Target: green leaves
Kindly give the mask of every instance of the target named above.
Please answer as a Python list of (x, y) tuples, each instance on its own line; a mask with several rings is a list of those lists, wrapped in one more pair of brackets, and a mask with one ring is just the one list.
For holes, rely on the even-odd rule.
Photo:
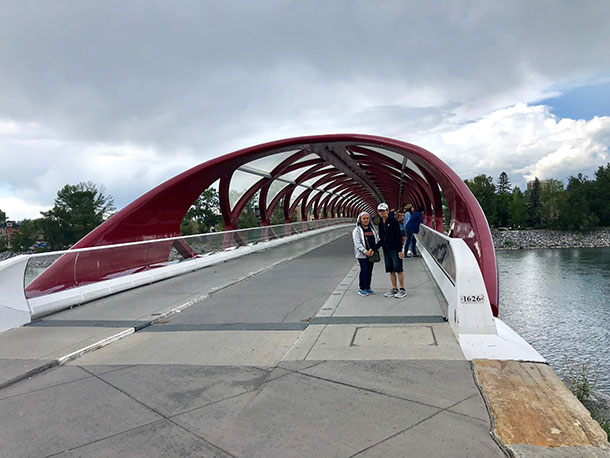
[(54, 206), (51, 210), (42, 213), (42, 229), (49, 247), (55, 250), (65, 249), (71, 246), (107, 219), (115, 210), (113, 197), (104, 195), (104, 189), (91, 182), (82, 182), (75, 185), (66, 185), (58, 191)]
[(213, 188), (208, 188), (201, 194), (188, 210), (181, 224), (181, 234), (188, 235), (209, 232), (211, 228), (215, 226), (221, 222), (219, 196), (217, 190)]
[(504, 171), (499, 176), (495, 187), (492, 177), (483, 174), (464, 181), (480, 203), (491, 227), (503, 227), (507, 226), (560, 229), (587, 231), (599, 225), (610, 226), (610, 163), (605, 166), (600, 166), (595, 175), (595, 180), (591, 180), (581, 174), (569, 177), (566, 189), (561, 181), (554, 179), (540, 181), (537, 177), (529, 186), (524, 194), (517, 186), (510, 192), (510, 179)]

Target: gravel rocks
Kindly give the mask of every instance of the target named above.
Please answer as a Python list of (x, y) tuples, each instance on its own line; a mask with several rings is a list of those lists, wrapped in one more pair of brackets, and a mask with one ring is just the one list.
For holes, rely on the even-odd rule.
[(595, 390), (591, 390), (591, 392), (588, 398), (582, 402), (585, 406), (592, 414), (595, 419), (601, 420), (610, 421), (610, 395)]
[(11, 252), (5, 251), (7, 252), (0, 252), (0, 262), (10, 258), (11, 257), (15, 256), (16, 254)]
[(603, 247), (610, 247), (610, 228), (604, 228), (586, 232), (547, 230), (510, 230), (502, 231), (492, 230), (492, 235), (496, 250), (525, 249), (560, 248), (580, 248)]

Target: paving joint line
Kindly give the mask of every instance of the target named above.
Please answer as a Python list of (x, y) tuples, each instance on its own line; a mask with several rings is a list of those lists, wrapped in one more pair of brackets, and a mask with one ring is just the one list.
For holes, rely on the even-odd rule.
[(158, 423), (165, 421), (165, 419), (160, 419), (152, 422), (137, 426), (124, 431), (118, 432), (105, 437), (99, 438), (83, 444), (78, 445), (50, 455), (47, 455), (43, 458), (50, 458), (62, 455), (69, 451), (73, 451), (86, 446), (105, 440), (127, 433), (134, 431), (140, 428), (146, 427)]
[(153, 408), (147, 405), (143, 402), (137, 399), (130, 394), (121, 389), (122, 388), (117, 387), (108, 381), (104, 379), (100, 376), (91, 372), (85, 368), (81, 367), (84, 371), (88, 373), (95, 378), (99, 380), (105, 384), (125, 395), (134, 401), (155, 413), (165, 419), (168, 418), (160, 412)]
[(87, 375), (81, 377), (76, 379), (63, 382), (41, 388), (35, 389), (22, 393), (16, 394), (2, 398), (0, 398), (0, 403), (5, 400), (38, 392), (72, 383), (84, 380), (91, 377), (91, 376), (88, 372)]
[[(325, 331), (328, 326), (329, 325), (322, 325), (324, 326), (316, 338), (314, 342), (310, 348), (307, 352), (303, 359), (303, 360), (307, 360), (307, 359), (309, 355), (312, 351), (318, 342), (321, 336)], [(297, 340), (293, 346), (298, 342), (298, 338)], [(304, 333), (303, 331), (303, 333), (302, 336)]]
[(507, 446), (503, 444), (494, 432), (495, 428), (495, 422), (487, 396), (486, 396), (482, 387), (477, 380), (473, 361), (470, 361), (471, 374), (475, 385), (478, 389), (479, 393), (482, 398), (488, 414), (489, 420), (489, 433), (492, 439), (498, 446), (503, 453), (508, 457), (512, 457), (513, 455), (509, 450)]
[(146, 404), (125, 391), (106, 380), (97, 375), (92, 373), (86, 369), (82, 368), (86, 372), (90, 374), (97, 379), (106, 384), (117, 391), (123, 394), (135, 402), (141, 405), (147, 409), (151, 411), (162, 418), (162, 420), (156, 420), (159, 421), (165, 420), (173, 424), (177, 427), (192, 434), (200, 439), (204, 441), (211, 446), (223, 452), (232, 457), (237, 458), (232, 454), (217, 446), (203, 437), (190, 430), (182, 425), (178, 424), (170, 417), (164, 414), (158, 410)]
[(249, 394), (253, 393), (253, 391), (247, 391), (245, 392), (229, 396), (228, 397), (216, 400), (203, 405), (199, 406), (177, 413), (173, 415), (168, 416), (167, 419), (172, 420), (179, 416), (193, 412), (197, 410), (211, 406), (225, 401)]
[[(277, 366), (278, 369), (286, 371), (287, 373), (278, 376), (272, 380), (265, 380), (264, 384), (273, 382), (280, 379), (290, 375), (297, 374), (301, 374), (296, 370), (290, 369)], [(327, 361), (319, 361), (309, 366), (298, 370), (305, 370), (310, 369)], [(281, 360), (280, 363), (282, 362)]]
[[(102, 373), (98, 373), (97, 375), (104, 375), (112, 373), (133, 367), (141, 366), (141, 364), (135, 364), (131, 365), (125, 365), (121, 367), (115, 368)], [(78, 367), (84, 370), (85, 366), (80, 365), (76, 365), (73, 367)], [(95, 365), (98, 366), (99, 368), (99, 365)]]
[(390, 440), (407, 431), (416, 427), (438, 415), (444, 412), (449, 412), (454, 413), (450, 409), (472, 397), (474, 395), (471, 395), (466, 398), (459, 401), (445, 408), (443, 408), (438, 411), (400, 431), (384, 439), (361, 450), (354, 454), (349, 456), (348, 458), (352, 458), (381, 444)]
[(461, 400), (457, 403), (446, 408), (441, 407), (419, 401), (414, 400), (391, 394), (378, 391), (372, 389), (359, 386), (351, 384), (314, 375), (296, 371), (298, 373), (304, 376), (308, 377), (351, 388), (391, 398), (414, 403), (424, 406), (433, 408), (438, 409), (447, 409), (462, 402), (468, 398)]
[[(315, 366), (316, 365), (297, 370), (284, 369), (295, 373), (325, 381), (373, 393), (392, 398), (414, 403), (438, 409), (446, 410), (454, 414), (480, 421), (485, 421), (477, 417), (451, 410), (455, 406), (476, 396), (477, 396), (477, 393), (472, 394), (454, 404), (451, 405), (445, 408), (399, 396), (363, 387), (318, 376), (301, 372)], [(321, 361), (317, 365), (328, 361)], [(284, 376), (280, 376), (279, 378)]]
[(208, 444), (215, 449), (220, 451), (228, 456), (234, 458), (238, 458), (237, 456), (218, 446), (208, 440), (202, 436), (198, 434), (186, 427), (176, 422), (173, 419), (169, 418), (166, 420), (171, 423), (177, 427), (189, 433), (203, 441)]

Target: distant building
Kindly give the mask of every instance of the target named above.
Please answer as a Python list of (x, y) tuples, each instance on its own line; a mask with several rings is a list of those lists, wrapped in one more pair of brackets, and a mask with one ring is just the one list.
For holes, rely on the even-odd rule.
[(17, 230), (20, 228), (20, 224), (15, 221), (8, 220), (0, 224), (0, 237), (6, 237), (9, 249), (11, 245), (10, 243), (13, 230)]
[[(540, 186), (540, 190), (548, 190), (551, 186), (552, 182), (551, 178), (547, 180), (539, 180)], [(527, 182), (527, 191), (529, 191), (533, 188), (535, 180)]]

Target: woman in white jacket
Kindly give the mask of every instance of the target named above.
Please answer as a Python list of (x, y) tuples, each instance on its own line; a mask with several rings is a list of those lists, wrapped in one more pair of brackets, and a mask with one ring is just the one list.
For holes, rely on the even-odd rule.
[(355, 256), (358, 260), (360, 265), (359, 286), (358, 294), (362, 296), (367, 296), (375, 293), (371, 288), (372, 274), (374, 263), (369, 261), (368, 257), (374, 254), (380, 248), (380, 238), (371, 220), (370, 216), (367, 212), (363, 212), (358, 215), (356, 226), (352, 233), (354, 246)]

